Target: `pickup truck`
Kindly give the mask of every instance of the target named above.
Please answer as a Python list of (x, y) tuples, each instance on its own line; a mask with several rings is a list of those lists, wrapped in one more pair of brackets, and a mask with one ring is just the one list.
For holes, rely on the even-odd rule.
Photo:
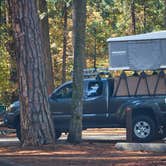
[[(165, 92), (160, 94), (156, 93), (157, 89), (155, 84), (156, 91), (155, 89), (155, 94), (151, 94), (149, 89), (148, 94), (144, 88), (138, 88), (143, 85), (141, 85), (141, 80), (143, 81), (147, 79), (144, 74), (140, 77), (124, 77), (124, 75), (117, 80), (113, 78), (92, 78), (84, 79), (83, 112), (83, 130), (90, 128), (126, 128), (126, 109), (130, 108), (132, 111), (132, 136), (134, 141), (141, 142), (148, 142), (156, 139), (165, 137), (166, 119), (166, 99)], [(65, 83), (59, 87), (55, 89), (49, 97), (49, 101), (51, 114), (53, 119), (57, 139), (60, 137), (62, 132), (68, 133), (71, 114), (72, 88), (72, 82), (70, 81)], [(20, 131), (20, 125), (19, 100), (9, 106), (8, 110), (4, 118), (4, 123), (10, 128), (15, 128), (16, 130), (17, 136), (20, 140), (21, 136)], [(133, 90), (133, 86), (134, 78), (136, 83), (135, 91)], [(126, 79), (128, 79), (126, 85)]]

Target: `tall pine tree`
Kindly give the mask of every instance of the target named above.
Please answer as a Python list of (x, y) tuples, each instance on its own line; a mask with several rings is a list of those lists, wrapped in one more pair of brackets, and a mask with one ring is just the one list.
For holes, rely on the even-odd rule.
[(42, 46), (42, 41), (39, 17), (37, 11), (37, 6), (35, 0), (10, 0), (10, 5), (12, 13), (12, 21), (15, 38), (17, 47), (16, 51), (18, 56), (17, 61), (19, 73), (19, 80), (20, 102), (20, 111), (21, 117), (20, 115), (21, 125), (21, 135), (20, 132), (20, 127), (19, 122), (17, 128), (17, 134), (21, 139), (23, 145), (27, 145), (38, 146), (44, 144), (54, 143), (54, 132), (52, 120), (50, 114), (48, 100), (48, 95), (47, 91), (45, 71), (44, 60), (44, 52)]

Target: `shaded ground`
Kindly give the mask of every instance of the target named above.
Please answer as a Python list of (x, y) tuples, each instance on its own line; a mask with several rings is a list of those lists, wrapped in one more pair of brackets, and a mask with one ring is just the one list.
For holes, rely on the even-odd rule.
[[(19, 145), (19, 141), (12, 144), (10, 143), (7, 145), (0, 142), (0, 161), (3, 160), (3, 165), (0, 162), (0, 165), (5, 166), (5, 163), (15, 166), (22, 166), (20, 165), (29, 166), (55, 166), (53, 165), (62, 166), (68, 165), (75, 166), (105, 166), (109, 165), (140, 166), (140, 165), (145, 166), (151, 166), (166, 165), (166, 153), (160, 153), (144, 152), (140, 151), (136, 152), (128, 151), (120, 151), (116, 150), (114, 146), (117, 140), (112, 140), (106, 141), (85, 139), (80, 145), (73, 145), (66, 143), (64, 135), (59, 142), (53, 147), (48, 146), (44, 146), (37, 150), (30, 148), (23, 148)], [(116, 136), (120, 135), (124, 136), (125, 131), (120, 129), (97, 129), (93, 130), (89, 130), (83, 133), (84, 136), (92, 136), (96, 135), (101, 136)], [(12, 133), (9, 137), (15, 137)]]

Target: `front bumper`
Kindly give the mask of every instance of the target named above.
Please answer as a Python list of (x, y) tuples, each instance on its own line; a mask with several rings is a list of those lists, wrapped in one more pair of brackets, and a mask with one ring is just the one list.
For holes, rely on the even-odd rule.
[(3, 121), (5, 126), (9, 128), (13, 128), (14, 130), (15, 126), (15, 118), (14, 113), (7, 113), (4, 117)]

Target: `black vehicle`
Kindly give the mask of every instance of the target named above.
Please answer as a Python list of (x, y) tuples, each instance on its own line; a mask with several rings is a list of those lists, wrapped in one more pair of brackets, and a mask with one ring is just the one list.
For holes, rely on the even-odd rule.
[[(145, 76), (145, 73), (139, 76), (128, 77), (123, 74), (117, 78), (103, 78), (99, 79), (91, 78), (84, 80), (83, 113), (83, 129), (92, 128), (114, 128), (112, 127), (125, 128), (126, 126), (126, 109), (131, 107), (132, 111), (132, 133), (134, 141), (143, 142), (148, 142), (152, 140), (165, 137), (166, 117), (166, 102), (165, 89), (163, 89), (163, 84), (160, 85), (162, 89), (158, 88), (159, 81), (156, 81), (152, 86), (152, 79), (159, 80), (163, 78), (160, 78), (161, 74), (159, 74), (152, 76)], [(72, 82), (68, 82), (55, 89), (49, 97), (50, 110), (53, 118), (56, 130), (55, 129), (57, 138), (60, 137), (62, 132), (68, 132), (71, 115), (72, 86)], [(11, 128), (16, 128), (18, 138), (20, 138), (20, 129), (19, 106), (19, 102), (17, 101), (10, 106), (6, 115), (4, 121), (7, 126)], [(148, 81), (150, 83), (147, 85)]]

